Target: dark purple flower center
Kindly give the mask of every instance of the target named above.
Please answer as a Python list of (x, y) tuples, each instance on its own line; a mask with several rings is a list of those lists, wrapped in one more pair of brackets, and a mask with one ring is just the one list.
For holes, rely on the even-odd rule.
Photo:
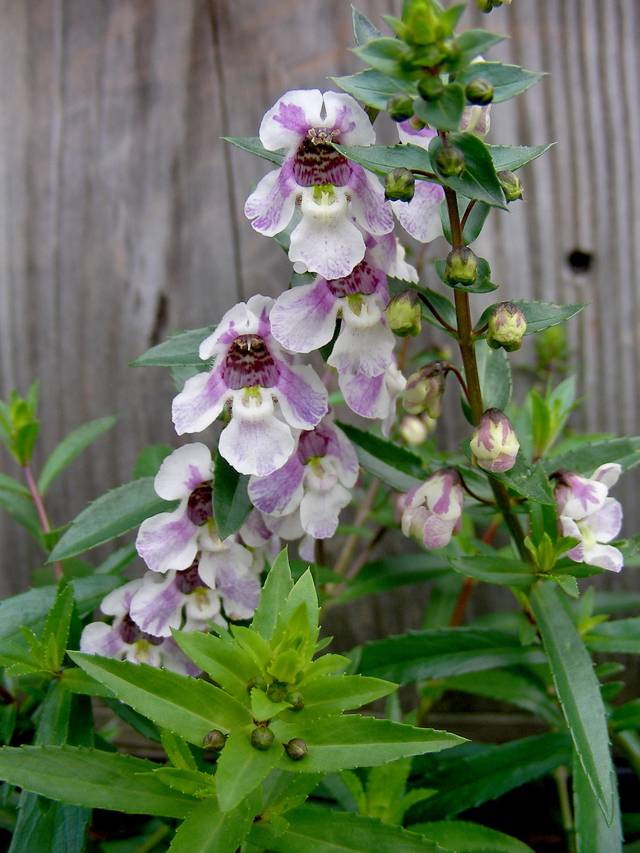
[(311, 458), (325, 457), (328, 447), (330, 441), (330, 437), (319, 429), (315, 429), (309, 431), (303, 432), (299, 439), (298, 450), (298, 457), (305, 465)]
[(363, 259), (352, 271), (349, 275), (339, 279), (331, 280), (327, 282), (330, 291), (338, 298), (344, 297), (359, 293), (365, 295), (370, 295), (376, 291), (380, 283), (385, 281), (386, 277), (383, 271), (371, 266), (366, 259)]
[(276, 363), (262, 337), (255, 335), (243, 335), (237, 337), (232, 343), (225, 358), (223, 369), (223, 377), (227, 387), (233, 390), (256, 386), (264, 388), (271, 388), (277, 384), (279, 373)]
[(157, 637), (147, 633), (143, 632), (127, 613), (124, 617), (119, 627), (120, 638), (127, 644), (132, 644), (140, 640), (145, 640), (153, 645), (160, 645), (163, 641), (163, 637)]
[(212, 488), (210, 484), (203, 484), (195, 489), (189, 496), (187, 507), (187, 516), (192, 523), (197, 526), (202, 526), (213, 516), (212, 503)]
[(351, 168), (347, 159), (336, 150), (330, 143), (335, 140), (335, 131), (311, 128), (300, 144), (294, 156), (293, 167), (293, 176), (299, 186), (307, 187), (330, 184), (337, 186), (345, 186), (349, 181), (351, 174)]
[(188, 569), (176, 572), (175, 580), (175, 584), (179, 591), (184, 594), (190, 594), (199, 587), (205, 586), (200, 576), (198, 570), (199, 561), (197, 558)]

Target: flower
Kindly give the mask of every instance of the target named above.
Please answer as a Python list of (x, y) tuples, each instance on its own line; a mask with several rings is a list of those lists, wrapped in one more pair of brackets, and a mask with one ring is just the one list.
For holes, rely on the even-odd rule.
[(291, 233), (289, 257), (298, 272), (309, 270), (329, 279), (345, 277), (363, 259), (365, 251), (364, 239), (352, 219), (370, 234), (381, 235), (393, 231), (393, 219), (379, 181), (360, 166), (348, 160), (334, 148), (332, 143), (367, 146), (375, 143), (375, 134), (366, 113), (350, 95), (332, 92), (322, 93), (318, 90), (294, 90), (284, 94), (264, 116), (259, 133), (261, 144), (269, 151), (285, 150), (285, 159), (281, 166), (263, 177), (245, 203), (245, 213), (257, 231), (270, 237), (286, 229), (299, 203), (301, 219)]
[[(171, 636), (160, 636), (145, 632), (139, 627), (130, 615), (131, 602), (144, 583), (142, 579), (136, 579), (109, 593), (103, 600), (100, 606), (101, 611), (106, 615), (114, 617), (111, 624), (104, 622), (92, 622), (83, 629), (80, 641), (80, 648), (82, 652), (138, 663), (146, 663), (152, 666), (163, 667), (179, 673), (195, 676), (200, 672), (180, 650)], [(206, 624), (192, 621), (183, 627), (188, 630), (206, 630)]]
[(378, 418), (382, 420), (381, 430), (384, 436), (388, 436), (395, 421), (396, 415), (396, 403), (406, 384), (405, 378), (394, 362), (389, 365), (384, 373), (369, 377), (357, 372), (339, 374), (338, 381), (339, 387), (348, 406), (359, 415), (370, 418)]
[(248, 493), (253, 505), (267, 516), (279, 518), (290, 516), (298, 509), (302, 531), (316, 539), (325, 539), (333, 536), (337, 527), (340, 512), (351, 500), (351, 490), (357, 481), (359, 467), (355, 450), (344, 434), (329, 418), (325, 418), (315, 429), (300, 434), (296, 451), (285, 465), (277, 471), (266, 477), (252, 477), (249, 482)]
[(401, 527), (405, 536), (413, 536), (422, 541), (427, 548), (441, 548), (448, 544), (453, 534), (458, 531), (463, 510), (464, 496), (459, 476), (455, 469), (447, 468), (436, 472), (423, 483), (406, 494), (400, 504), (402, 511)]
[(201, 343), (199, 353), (203, 360), (214, 359), (211, 372), (198, 374), (187, 380), (181, 393), (174, 398), (172, 409), (173, 420), (178, 434), (202, 431), (217, 418), (228, 401), (232, 401), (231, 420), (221, 433), (218, 448), (222, 456), (240, 473), (264, 476), (281, 467), (293, 452), (295, 445), (292, 429), (312, 429), (327, 412), (327, 391), (312, 367), (293, 364), (292, 356), (283, 351), (271, 333), (269, 314), (274, 300), (256, 294), (246, 303), (239, 303), (227, 312), (214, 332)]
[(212, 488), (213, 468), (210, 450), (203, 443), (193, 443), (179, 448), (164, 459), (154, 481), (155, 492), (163, 499), (181, 501), (174, 511), (160, 513), (142, 522), (136, 540), (136, 549), (152, 572), (180, 571), (188, 568), (193, 562), (198, 551), (200, 538), (212, 516)]
[[(416, 180), (413, 198), (410, 202), (398, 201), (390, 202), (393, 211), (403, 228), (413, 237), (420, 242), (427, 243), (442, 235), (442, 229), (440, 215), (440, 205), (444, 198), (444, 189), (438, 184), (423, 180)], [(398, 124), (399, 137), (401, 142), (428, 149), (431, 141), (436, 135), (436, 131), (426, 127), (418, 129), (413, 125), (411, 119)]]
[(485, 470), (494, 473), (509, 471), (515, 464), (520, 445), (515, 432), (508, 418), (498, 409), (493, 408), (485, 411), (474, 431), (470, 444), (471, 450), (475, 457), (479, 466)]
[(578, 539), (579, 543), (567, 553), (575, 562), (584, 562), (610, 571), (619, 572), (623, 565), (623, 556), (617, 548), (609, 544), (620, 532), (623, 514), (619, 501), (608, 496), (609, 489), (616, 484), (622, 469), (618, 463), (608, 463), (599, 467), (590, 478), (566, 471), (557, 472), (554, 476), (557, 482), (554, 491), (555, 498), (560, 517), (560, 525), (563, 535)]

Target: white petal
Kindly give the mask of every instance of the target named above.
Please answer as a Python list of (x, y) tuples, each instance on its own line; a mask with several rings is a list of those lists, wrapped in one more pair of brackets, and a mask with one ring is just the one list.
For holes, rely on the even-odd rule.
[(320, 348), (330, 341), (334, 332), (339, 305), (336, 298), (329, 289), (325, 280), (320, 278), (312, 284), (299, 286), (283, 292), (278, 298), (270, 314), (271, 331), (276, 341), (289, 351), (299, 353), (307, 353)]
[(182, 621), (182, 611), (186, 596), (178, 589), (175, 583), (175, 573), (172, 571), (163, 576), (149, 571), (144, 576), (142, 584), (132, 599), (130, 613), (131, 617), (141, 630), (154, 636), (167, 637), (171, 635), (171, 629), (178, 629)]
[(95, 622), (89, 624), (83, 629), (80, 640), (80, 651), (89, 654), (95, 654), (107, 657), (118, 658), (122, 655), (125, 645), (119, 634), (118, 628), (103, 622)]
[(561, 514), (579, 520), (601, 508), (607, 496), (608, 490), (605, 484), (574, 474), (565, 474), (567, 485), (561, 484), (555, 491), (556, 501)]
[(607, 498), (601, 508), (584, 519), (581, 524), (589, 527), (599, 543), (608, 543), (617, 537), (621, 530), (623, 514), (621, 504), (615, 498)]
[(354, 447), (342, 430), (335, 425), (332, 421), (327, 419), (321, 424), (321, 428), (330, 434), (330, 442), (327, 449), (327, 454), (336, 461), (335, 468), (341, 483), (347, 488), (353, 488), (357, 480), (359, 472), (358, 458)]
[(252, 397), (252, 405), (245, 405), (241, 392), (234, 395), (231, 421), (221, 433), (219, 441), (219, 452), (239, 473), (251, 475), (265, 476), (282, 467), (294, 451), (295, 443), (290, 427), (275, 416), (271, 396), (263, 393), (259, 401)]
[(444, 197), (444, 190), (440, 185), (424, 181), (416, 181), (414, 196), (410, 202), (398, 201), (391, 202), (394, 213), (405, 230), (415, 239), (424, 243), (430, 242), (443, 235), (440, 214), (440, 205)]
[(250, 194), (245, 203), (244, 210), (245, 215), (251, 222), (253, 228), (258, 232), (266, 236), (273, 236), (284, 230), (290, 222), (294, 212), (299, 189), (293, 177), (292, 166), (291, 162), (285, 161), (280, 168), (268, 172), (259, 182), (254, 191)]
[(351, 493), (337, 482), (331, 489), (325, 491), (307, 490), (300, 505), (300, 521), (305, 532), (317, 539), (326, 539), (334, 535), (339, 521), (339, 513), (351, 501)]
[(112, 591), (102, 600), (100, 607), (101, 612), (106, 615), (117, 616), (123, 616), (128, 613), (132, 597), (141, 585), (142, 579), (135, 579)]
[(268, 336), (268, 321), (269, 313), (274, 303), (273, 298), (257, 294), (253, 296), (246, 302), (239, 302), (226, 312), (213, 333), (200, 344), (199, 355), (201, 359), (206, 360), (217, 354), (224, 352), (238, 335), (257, 334)]
[(282, 517), (268, 516), (264, 516), (264, 521), (274, 534), (288, 541), (292, 541), (300, 538), (304, 532), (301, 523), (299, 509), (287, 516)]
[(369, 236), (366, 241), (368, 253), (374, 266), (378, 267), (392, 277), (412, 282), (418, 282), (418, 274), (416, 269), (405, 260), (406, 250), (392, 232), (378, 237)]
[(294, 150), (310, 128), (323, 126), (321, 115), (323, 100), (322, 93), (316, 89), (310, 90), (295, 90), (289, 91), (282, 95), (263, 117), (259, 132), (259, 136), (263, 146), (272, 151), (283, 149)]
[(622, 466), (617, 463), (605, 463), (597, 468), (592, 477), (592, 479), (603, 483), (610, 489), (615, 486), (622, 472)]
[(450, 541), (453, 534), (454, 523), (453, 522), (427, 510), (423, 531), (423, 541), (426, 548), (435, 549), (445, 547)]
[(209, 621), (218, 615), (220, 611), (220, 598), (216, 591), (200, 587), (190, 594), (186, 596), (185, 605), (185, 612), (188, 619), (205, 622)]
[(182, 391), (172, 401), (172, 417), (176, 432), (180, 435), (186, 433), (200, 432), (213, 423), (223, 410), (225, 402), (233, 395), (223, 380), (221, 368), (216, 367), (211, 373), (200, 373), (187, 380)]
[(198, 528), (189, 519), (186, 513), (187, 498), (185, 498), (178, 508), (170, 513), (162, 513), (145, 520), (140, 527), (136, 540), (136, 549), (150, 570), (157, 572), (177, 571), (187, 569), (195, 558), (197, 551)]
[(372, 145), (375, 141), (375, 132), (367, 114), (361, 106), (349, 95), (345, 93), (325, 92), (323, 97), (326, 114), (323, 126), (340, 131), (335, 140), (344, 145), (357, 145), (361, 146)]
[[(370, 377), (381, 375), (393, 361), (393, 351), (396, 338), (387, 326), (381, 313), (377, 308), (373, 308), (371, 301), (363, 302), (361, 315), (355, 315), (346, 303), (343, 307), (343, 322), (339, 334), (327, 363), (337, 369), (339, 373), (358, 373)], [(367, 316), (376, 317), (371, 325), (365, 322)], [(354, 318), (360, 322), (354, 324)]]
[(349, 408), (357, 414), (366, 418), (386, 418), (390, 412), (391, 399), (386, 387), (384, 374), (372, 377), (357, 373), (339, 373), (338, 378), (339, 387)]
[(378, 179), (360, 166), (352, 164), (352, 173), (348, 185), (351, 195), (351, 211), (358, 224), (369, 233), (377, 236), (389, 233), (393, 230), (394, 222), (390, 207), (384, 196), (384, 190)]
[(280, 361), (278, 365), (279, 373), (278, 383), (272, 391), (278, 402), (284, 418), (291, 427), (308, 430), (316, 426), (328, 411), (328, 393), (321, 379), (310, 365), (287, 365)]
[(589, 564), (617, 573), (621, 571), (624, 562), (622, 553), (616, 548), (610, 545), (600, 544), (596, 544), (592, 546), (584, 549), (584, 561)]
[(414, 128), (409, 120), (397, 124), (399, 136), (401, 142), (411, 144), (426, 149), (428, 149), (431, 142), (438, 132), (427, 127), (420, 129)]
[(185, 445), (177, 449), (164, 459), (154, 480), (154, 487), (157, 494), (162, 498), (169, 501), (188, 497), (191, 492), (203, 483), (211, 480), (213, 475), (213, 469), (211, 453), (207, 446), (199, 442)]

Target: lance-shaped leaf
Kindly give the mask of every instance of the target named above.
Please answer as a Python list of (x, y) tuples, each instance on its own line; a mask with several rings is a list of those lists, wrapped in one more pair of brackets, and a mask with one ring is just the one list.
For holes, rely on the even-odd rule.
[(313, 679), (309, 684), (301, 683), (300, 688), (303, 696), (305, 714), (318, 715), (335, 714), (348, 710), (355, 709), (392, 693), (397, 689), (397, 685), (380, 679), (356, 675), (343, 675), (339, 677), (328, 675)]
[(253, 617), (252, 626), (264, 639), (270, 640), (276, 628), (279, 612), (291, 591), (293, 584), (287, 550), (283, 549), (278, 555), (272, 565), (261, 592), (260, 601)]
[(242, 844), (249, 832), (259, 808), (259, 802), (254, 798), (249, 798), (231, 811), (221, 812), (214, 800), (205, 800), (194, 807), (178, 829), (169, 848), (171, 853), (234, 853)]
[(555, 143), (545, 144), (546, 145), (528, 146), (488, 145), (487, 147), (490, 153), (496, 172), (505, 171), (516, 171), (525, 165), (541, 156), (552, 147)]
[(338, 424), (355, 446), (359, 461), (369, 472), (378, 477), (393, 488), (405, 492), (420, 484), (423, 477), (420, 458), (406, 449), (402, 448), (387, 440), (345, 423)]
[(203, 340), (213, 332), (215, 325), (178, 333), (148, 350), (130, 363), (132, 367), (148, 366), (160, 366), (169, 367), (189, 365), (199, 365), (203, 371), (208, 363), (201, 360), (198, 353), (199, 347)]
[(476, 354), (484, 408), (495, 408), (505, 410), (511, 398), (512, 384), (511, 370), (509, 361), (504, 350), (500, 349), (495, 350), (490, 348), (485, 341), (479, 340), (476, 345)]
[(103, 418), (85, 423), (70, 433), (59, 443), (45, 462), (38, 480), (38, 489), (44, 495), (54, 479), (84, 450), (88, 447), (101, 435), (113, 427), (116, 422), (117, 418), (112, 416)]
[[(517, 305), (522, 311), (525, 317), (527, 324), (525, 335), (535, 334), (545, 329), (562, 323), (578, 314), (587, 305), (583, 303), (562, 305), (537, 301), (513, 300), (513, 304)], [(495, 306), (491, 305), (486, 308), (477, 323), (477, 327), (481, 327), (488, 319), (490, 314)]]
[(513, 837), (484, 826), (466, 821), (451, 821), (411, 824), (410, 831), (421, 835), (432, 842), (441, 844), (444, 849), (454, 850), (458, 853), (501, 853), (535, 853), (528, 845)]
[(544, 72), (536, 72), (527, 70), (516, 65), (505, 64), (498, 62), (492, 61), (488, 62), (477, 62), (469, 65), (457, 79), (464, 86), (473, 80), (480, 79), (486, 81), (493, 86), (493, 103), (499, 103), (510, 99), (524, 92), (545, 76)]
[(411, 585), (436, 579), (450, 573), (445, 557), (424, 552), (395, 555), (365, 564), (354, 581), (350, 583), (346, 590), (334, 599), (334, 604), (343, 604), (361, 597), (401, 586)]
[[(397, 168), (406, 168), (410, 170), (433, 171), (431, 159), (428, 152), (421, 147), (410, 144), (398, 144), (391, 146), (374, 145), (370, 146), (343, 146), (337, 144), (333, 146), (348, 159), (379, 175), (385, 175)], [(436, 182), (440, 182), (437, 178)]]
[(223, 540), (239, 530), (252, 508), (247, 491), (249, 476), (238, 474), (218, 452), (215, 461), (213, 489), (213, 510), (219, 537)]
[(374, 69), (368, 69), (353, 75), (331, 78), (340, 88), (365, 105), (380, 110), (386, 109), (389, 100), (396, 95), (401, 94), (416, 96), (417, 92), (414, 82), (393, 78)]
[(71, 653), (72, 659), (90, 675), (113, 691), (115, 696), (157, 724), (176, 733), (189, 742), (201, 746), (205, 736), (211, 729), (220, 729), (225, 732), (252, 722), (249, 710), (222, 690), (208, 683), (143, 664), (135, 664), (79, 653)]
[[(608, 825), (600, 808), (595, 800), (593, 792), (586, 775), (574, 752), (572, 786), (575, 823), (575, 836), (577, 853), (619, 853), (623, 848), (623, 839), (620, 815), (620, 808), (616, 791), (614, 791), (614, 813), (612, 822)], [(617, 782), (614, 775), (613, 784)]]
[(591, 650), (599, 652), (634, 654), (640, 654), (640, 616), (626, 619), (604, 622), (594, 627), (584, 639)]
[(259, 668), (252, 656), (227, 637), (218, 637), (202, 632), (188, 631), (174, 631), (174, 638), (183, 652), (218, 684), (240, 701), (247, 701), (247, 686), (250, 680), (259, 674)]
[(368, 17), (357, 9), (352, 4), (352, 22), (354, 39), (356, 46), (361, 46), (373, 39), (380, 38), (383, 34), (372, 22)]
[(439, 98), (433, 101), (426, 101), (421, 98), (416, 99), (414, 103), (414, 110), (416, 115), (431, 126), (440, 130), (456, 131), (459, 127), (465, 105), (465, 99), (463, 87), (456, 81), (447, 85)]
[(449, 563), (454, 569), (464, 575), (484, 582), (500, 585), (519, 587), (529, 587), (535, 581), (536, 577), (532, 570), (532, 565), (510, 557), (476, 555), (452, 558)]
[(284, 160), (285, 154), (281, 151), (270, 151), (265, 149), (258, 137), (223, 137), (223, 140), (244, 151), (248, 152), (277, 165), (281, 165)]
[(283, 746), (276, 739), (267, 750), (256, 749), (251, 743), (250, 737), (253, 725), (235, 731), (230, 735), (219, 757), (216, 768), (216, 781), (218, 802), (221, 810), (227, 812), (237, 807), (245, 797), (254, 791), (281, 760), (283, 755)]
[(627, 470), (640, 462), (640, 437), (631, 437), (627, 438), (617, 438), (594, 441), (584, 445), (553, 456), (545, 460), (545, 468), (549, 471), (564, 469), (590, 476), (596, 468), (605, 463), (616, 462), (622, 466), (623, 470)]

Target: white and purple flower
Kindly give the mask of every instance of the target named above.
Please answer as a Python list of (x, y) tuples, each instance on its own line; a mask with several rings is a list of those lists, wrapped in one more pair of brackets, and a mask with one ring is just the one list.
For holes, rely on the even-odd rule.
[(363, 237), (353, 220), (370, 234), (381, 235), (393, 230), (393, 219), (379, 181), (360, 166), (348, 160), (334, 148), (332, 143), (367, 146), (375, 143), (375, 134), (365, 111), (350, 95), (332, 92), (322, 93), (318, 90), (294, 90), (284, 94), (264, 116), (259, 133), (261, 144), (269, 151), (286, 151), (283, 165), (264, 176), (245, 204), (245, 213), (257, 231), (269, 237), (286, 229), (298, 204), (302, 218), (291, 233), (289, 257), (298, 272), (309, 270), (331, 280), (345, 276), (364, 258), (365, 246)]
[(384, 436), (388, 436), (396, 419), (396, 405), (399, 398), (406, 386), (406, 380), (394, 361), (386, 369), (384, 373), (375, 376), (369, 377), (357, 372), (340, 374), (338, 380), (340, 389), (349, 407), (355, 412), (363, 417), (378, 418), (382, 420), (381, 430)]
[(274, 300), (256, 294), (246, 303), (239, 303), (227, 312), (214, 332), (200, 344), (199, 355), (204, 360), (214, 359), (211, 372), (198, 374), (187, 381), (181, 393), (174, 398), (172, 410), (173, 420), (178, 434), (202, 431), (215, 420), (228, 402), (232, 403), (231, 420), (221, 433), (218, 448), (222, 456), (240, 473), (265, 476), (282, 466), (292, 454), (296, 443), (291, 429), (313, 429), (327, 412), (327, 391), (312, 367), (293, 364), (293, 356), (284, 352), (272, 334), (268, 317)]
[(470, 448), (479, 466), (490, 473), (500, 473), (508, 471), (516, 464), (517, 456), (520, 446), (517, 436), (510, 421), (504, 413), (498, 409), (492, 408), (485, 411), (474, 431), (470, 443)]
[(300, 533), (304, 533), (316, 539), (325, 539), (333, 536), (337, 527), (340, 511), (350, 502), (352, 489), (357, 480), (359, 467), (354, 448), (344, 434), (329, 418), (325, 418), (315, 429), (300, 434), (296, 451), (287, 463), (277, 471), (266, 477), (251, 477), (249, 484), (249, 496), (252, 502), (284, 538), (290, 538), (288, 533), (297, 532), (296, 520), (290, 519), (295, 526), (293, 530), (288, 530), (281, 524), (273, 524), (272, 518), (283, 519), (299, 512)]
[(623, 555), (618, 549), (609, 544), (620, 532), (623, 514), (621, 505), (617, 500), (608, 496), (609, 489), (616, 484), (622, 469), (618, 463), (609, 463), (598, 467), (590, 479), (567, 471), (557, 472), (554, 476), (556, 483), (554, 494), (560, 518), (560, 525), (563, 535), (578, 539), (580, 543), (568, 552), (568, 557), (577, 562), (583, 562), (617, 573), (623, 568)]
[(408, 492), (401, 500), (400, 507), (402, 511), (401, 527), (405, 536), (411, 536), (423, 542), (426, 547), (432, 549), (444, 547), (450, 542), (452, 535), (459, 530), (463, 511), (464, 495), (459, 476), (455, 469), (447, 468), (436, 472), (424, 483)]

